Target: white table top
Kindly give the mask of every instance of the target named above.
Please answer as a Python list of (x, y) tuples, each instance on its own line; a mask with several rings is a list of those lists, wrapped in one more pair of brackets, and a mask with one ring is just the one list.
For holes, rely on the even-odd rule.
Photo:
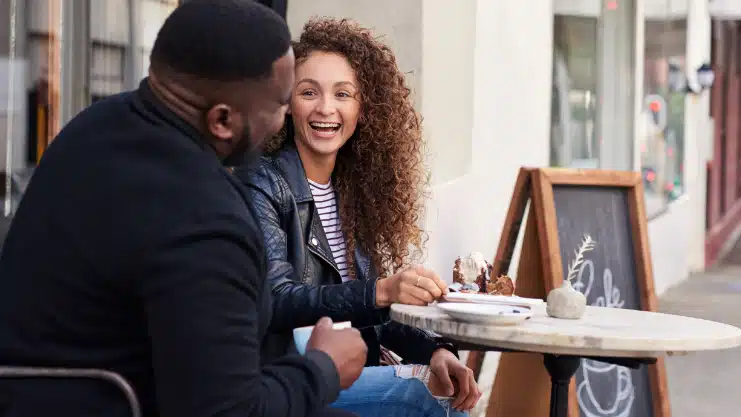
[(584, 316), (577, 320), (558, 319), (547, 316), (544, 305), (534, 306), (534, 316), (523, 323), (509, 326), (468, 323), (456, 321), (435, 306), (423, 307), (395, 304), (391, 308), (391, 318), (397, 322), (433, 331), (454, 340), (486, 346), (535, 352), (587, 356), (620, 357), (658, 357), (668, 353), (680, 353), (692, 351), (723, 349), (741, 346), (741, 329), (721, 323), (682, 316), (625, 309), (588, 306)]

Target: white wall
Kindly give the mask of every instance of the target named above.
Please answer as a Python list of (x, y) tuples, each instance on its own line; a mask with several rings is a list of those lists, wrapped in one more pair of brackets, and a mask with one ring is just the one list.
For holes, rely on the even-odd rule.
[[(475, 48), (486, 50), (488, 45), (478, 42), (475, 23), (477, 16), (477, 3), (473, 1), (458, 2), (455, 7), (450, 7), (450, 0), (427, 0), (423, 2), (422, 55), (423, 70), (421, 84), (423, 95), (422, 105), (423, 127), (429, 150), (428, 164), (431, 170), (432, 184), (439, 184), (453, 180), (471, 171), (473, 152), (474, 92), (476, 88), (474, 75)], [(440, 30), (449, 26), (451, 30)]]
[(420, 82), (422, 70), (422, 0), (355, 0), (351, 1), (343, 0), (289, 0), (286, 19), (293, 38), (298, 39), (304, 24), (312, 17), (323, 17), (348, 18), (356, 21), (363, 26), (370, 29), (386, 43), (395, 53), (399, 68), (407, 75), (407, 84), (412, 88), (417, 109), (421, 108), (420, 104), (421, 96)]
[(741, 2), (737, 0), (709, 0), (709, 4), (708, 6), (711, 14), (714, 18), (734, 20), (741, 19)]
[[(447, 280), (455, 257), (473, 251), (483, 252), (487, 257), (493, 257), (497, 247), (501, 228), (508, 206), (517, 172), (521, 166), (547, 166), (549, 158), (550, 109), (552, 36), (552, 11), (549, 3), (541, 0), (521, 0), (517, 2), (497, 2), (478, 0), (476, 10), (476, 31), (473, 72), (473, 128), (471, 133), (472, 153), (471, 165), (467, 173), (447, 182), (435, 184), (426, 224), (430, 237), (428, 248), (428, 264), (440, 272)], [(445, 119), (454, 108), (424, 113), (426, 119)], [(451, 82), (467, 76), (467, 71), (448, 75)], [(448, 25), (448, 31), (456, 30), (456, 26)], [(461, 132), (461, 141), (466, 139)]]
[[(686, 118), (685, 127), (686, 135), (689, 139), (686, 143), (685, 179), (688, 185), (689, 206), (688, 221), (690, 226), (687, 266), (688, 272), (703, 270), (705, 265), (706, 207), (707, 179), (706, 162), (712, 158), (713, 127), (710, 115), (710, 93), (706, 91), (699, 97), (692, 96), (687, 100), (685, 110)], [(687, 66), (691, 71), (691, 81), (696, 83), (696, 69), (704, 63), (710, 62), (711, 54), (711, 20), (707, 2), (699, 0), (691, 0), (689, 9), (688, 22)], [(737, 2), (738, 8), (741, 12), (741, 2)]]
[[(552, 13), (550, 2), (539, 0), (498, 1), (478, 0), (476, 4), (475, 43), (473, 66), (473, 128), (471, 134), (472, 159), (470, 167), (464, 174), (444, 183), (435, 184), (426, 224), (429, 235), (427, 263), (449, 281), (454, 257), (473, 251), (483, 252), (487, 258), (494, 258), (517, 172), (521, 166), (547, 166), (549, 161), (550, 101), (552, 62)], [(482, 390), (488, 396), (500, 354), (488, 353), (481, 378)], [(446, 120), (455, 109), (450, 106), (436, 110), (430, 107), (424, 118)], [(449, 82), (440, 84), (436, 88), (447, 88), (468, 76), (468, 70), (461, 68), (459, 72), (448, 74)], [(445, 24), (446, 32), (453, 32), (459, 29), (458, 25), (471, 25), (470, 22), (457, 21)], [(482, 398), (477, 409), (485, 408), (488, 401)], [(461, 131), (460, 140), (467, 140)], [(436, 52), (425, 49), (425, 54)]]

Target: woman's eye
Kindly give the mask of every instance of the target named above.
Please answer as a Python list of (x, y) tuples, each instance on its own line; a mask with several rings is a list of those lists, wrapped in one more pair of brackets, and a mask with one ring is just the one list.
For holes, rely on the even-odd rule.
[(315, 95), (313, 91), (305, 91), (300, 94), (300, 95), (305, 96), (311, 96)]
[(352, 97), (349, 93), (345, 92), (341, 92), (337, 93), (337, 96), (343, 98), (348, 98)]

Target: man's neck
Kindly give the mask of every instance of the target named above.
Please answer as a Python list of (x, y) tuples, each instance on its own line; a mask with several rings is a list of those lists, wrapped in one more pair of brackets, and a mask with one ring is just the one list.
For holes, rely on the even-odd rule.
[(207, 105), (206, 99), (191, 91), (177, 82), (172, 80), (165, 76), (160, 77), (151, 71), (148, 80), (148, 84), (154, 95), (170, 110), (197, 129), (202, 132), (204, 128), (199, 116), (201, 112)]
[(207, 100), (201, 96), (185, 87), (180, 83), (166, 76), (158, 77), (156, 73), (150, 72), (147, 82), (149, 87), (152, 92), (163, 105), (200, 133), (201, 139), (206, 146), (212, 150), (218, 156), (220, 154), (212, 142), (208, 140), (208, 134), (205, 133), (207, 129), (201, 117), (202, 111), (207, 107)]

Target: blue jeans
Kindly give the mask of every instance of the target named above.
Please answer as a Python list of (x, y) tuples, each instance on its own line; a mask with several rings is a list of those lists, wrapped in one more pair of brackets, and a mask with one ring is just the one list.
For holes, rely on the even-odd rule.
[(451, 408), (448, 399), (436, 399), (423, 382), (415, 378), (408, 379), (397, 377), (392, 366), (366, 367), (356, 382), (348, 389), (341, 392), (338, 399), (329, 406), (357, 413), (361, 417), (467, 417), (469, 413), (457, 411)]

